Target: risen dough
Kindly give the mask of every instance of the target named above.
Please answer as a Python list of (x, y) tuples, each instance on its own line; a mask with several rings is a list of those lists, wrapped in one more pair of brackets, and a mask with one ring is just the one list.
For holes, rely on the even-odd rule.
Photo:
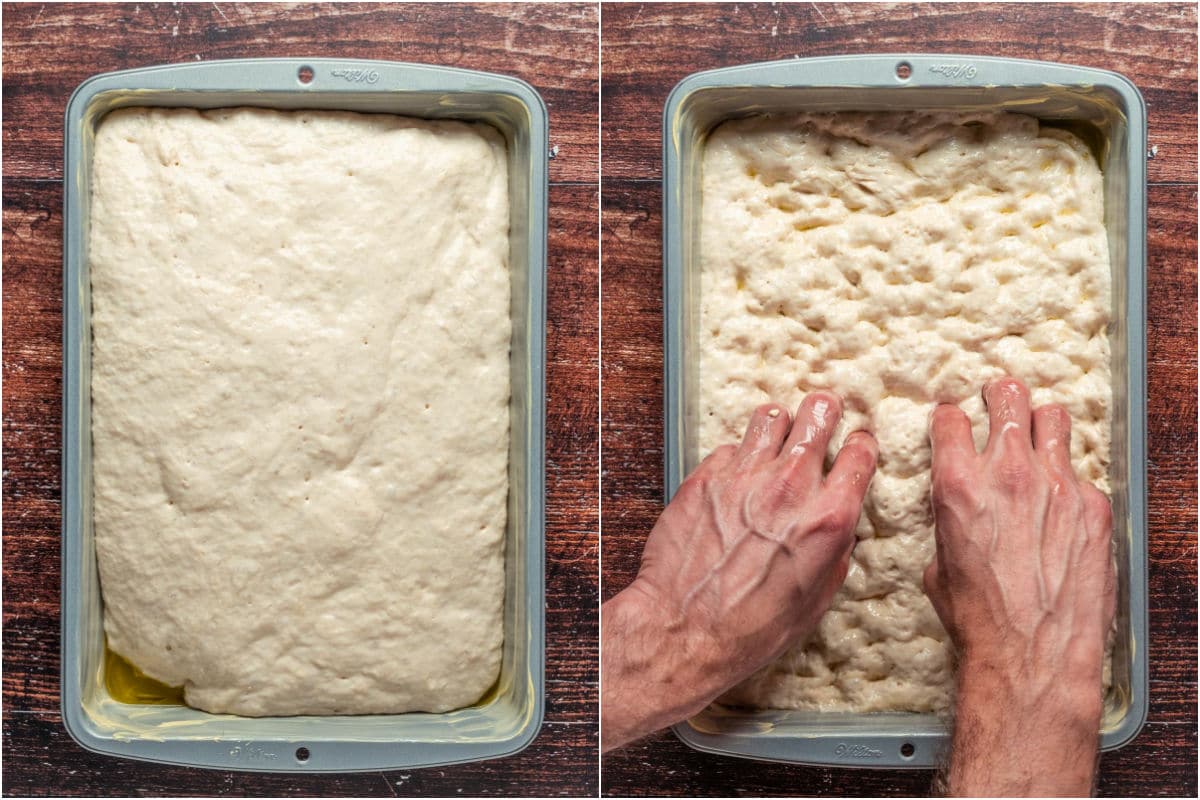
[(509, 371), (508, 199), (504, 142), (490, 127), (334, 112), (132, 109), (111, 113), (98, 129), (94, 155), (90, 246), (93, 348), (94, 523), (109, 646), (157, 680), (186, 687), (186, 702), (203, 710), (255, 716), (443, 711), (473, 703), (496, 681), (501, 656), (507, 483)]
[(1062, 402), (1073, 418), (1072, 458), (1079, 476), (1108, 492), (1111, 409), (1109, 347), (1110, 281), (1100, 170), (1077, 137), (1016, 114), (849, 114), (748, 118), (720, 125), (707, 140), (703, 168), (699, 455), (738, 439), (754, 407), (771, 399), (795, 407), (808, 391), (831, 388), (845, 398), (846, 412), (830, 447), (831, 456), (858, 427), (873, 431), (880, 445), (879, 467), (866, 500), (848, 578), (813, 637), (726, 695), (724, 702), (766, 707), (848, 711), (939, 710), (948, 706), (953, 681), (949, 642), (920, 585), (933, 552), (927, 422), (936, 401), (959, 403), (971, 418), (977, 446), (987, 441), (986, 412), (979, 393), (984, 381), (1008, 372), (1029, 384), (1034, 403)]

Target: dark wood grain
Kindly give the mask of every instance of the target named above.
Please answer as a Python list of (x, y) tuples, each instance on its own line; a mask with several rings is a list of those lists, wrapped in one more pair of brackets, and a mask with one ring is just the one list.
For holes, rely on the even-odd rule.
[[(602, 377), (602, 596), (608, 598), (634, 578), (646, 534), (662, 508), (661, 115), (663, 103), (674, 84), (693, 71), (778, 58), (860, 52), (915, 51), (986, 53), (1103, 67), (1123, 72), (1138, 84), (1150, 107), (1150, 140), (1159, 150), (1149, 165), (1148, 367), (1150, 590), (1150, 720), (1135, 742), (1102, 758), (1100, 793), (1107, 795), (1193, 795), (1196, 787), (1196, 557), (1196, 376), (1196, 19), (1194, 7), (1182, 5), (935, 5), (728, 4), (699, 6), (603, 4), (601, 13), (603, 50)], [(807, 768), (719, 757), (694, 752), (666, 732), (604, 757), (601, 777), (605, 795), (917, 795), (929, 792), (931, 773)]]
[[(4, 794), (9, 795), (276, 795), (280, 796), (529, 795), (590, 795), (596, 790), (597, 596), (597, 369), (597, 15), (595, 6), (458, 5), (234, 6), (8, 6), (4, 7), (3, 352), (4, 559), (3, 692)], [(551, 112), (551, 144), (559, 147), (550, 169), (547, 362), (546, 721), (537, 741), (517, 757), (459, 767), (343, 775), (269, 775), (174, 768), (97, 756), (78, 748), (66, 733), (58, 711), (61, 358), (62, 115), (67, 97), (77, 84), (95, 72), (174, 61), (274, 55), (346, 55), (442, 63), (517, 75), (539, 88)]]

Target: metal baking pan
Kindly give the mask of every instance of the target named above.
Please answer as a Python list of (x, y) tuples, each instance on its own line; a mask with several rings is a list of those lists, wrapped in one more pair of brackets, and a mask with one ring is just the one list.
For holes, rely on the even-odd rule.
[[(1121, 747), (1137, 735), (1147, 714), (1147, 542), (1145, 468), (1145, 305), (1146, 233), (1145, 186), (1146, 121), (1144, 101), (1135, 86), (1121, 75), (1101, 70), (1034, 61), (964, 55), (884, 54), (813, 58), (746, 65), (691, 74), (673, 89), (664, 109), (664, 234), (665, 475), (668, 500), (697, 461), (696, 354), (699, 282), (698, 239), (701, 155), (708, 131), (726, 119), (766, 113), (938, 109), (961, 110), (1010, 110), (1068, 126), (1093, 147), (1103, 172), (1107, 226), (1113, 279), (1112, 370), (1114, 385), (1111, 481), (1120, 587), (1112, 689), (1106, 700), (1101, 741), (1104, 751)], [(714, 705), (674, 729), (692, 747), (707, 752), (782, 762), (863, 767), (926, 768), (936, 765), (948, 738), (945, 724), (936, 715), (907, 713), (856, 714), (736, 709)]]
[[(544, 703), (544, 354), (547, 203), (547, 113), (539, 94), (518, 79), (461, 69), (375, 61), (278, 58), (160, 66), (94, 76), (79, 86), (71, 97), (65, 115), (64, 304), (63, 580), (61, 701), (65, 728), (83, 747), (100, 753), (167, 763), (237, 770), (315, 772), (397, 769), (472, 761), (513, 754), (529, 744), (540, 730)], [(510, 484), (506, 546), (505, 632), (501, 673), (495, 688), (476, 705), (452, 712), (333, 717), (249, 718), (211, 714), (180, 705), (135, 704), (116, 700), (106, 688), (102, 609), (92, 530), (90, 399), (90, 287), (87, 250), (91, 161), (96, 127), (107, 112), (128, 106), (222, 107), (255, 106), (279, 109), (328, 109), (482, 121), (498, 129), (507, 141), (510, 179), (512, 292)]]

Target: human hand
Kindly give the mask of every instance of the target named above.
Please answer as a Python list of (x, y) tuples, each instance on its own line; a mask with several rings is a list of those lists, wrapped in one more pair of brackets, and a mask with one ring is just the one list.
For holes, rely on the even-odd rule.
[[(991, 435), (982, 454), (975, 452), (969, 418), (954, 405), (938, 405), (931, 418), (933, 507), (936, 521), (936, 557), (925, 573), (926, 591), (958, 650), (957, 722), (949, 785), (955, 794), (1077, 791), (1090, 789), (1102, 703), (1101, 688), (1105, 644), (1116, 606), (1115, 576), (1111, 558), (1111, 504), (1101, 491), (1077, 480), (1070, 459), (1070, 418), (1062, 406), (1048, 405), (1031, 412), (1029, 391), (1017, 379), (1002, 378), (984, 387)], [(1054, 746), (1013, 753), (1048, 735)], [(1046, 753), (1055, 753), (1069, 763), (1048, 766)], [(1006, 765), (1002, 771), (984, 775), (998, 763)]]
[[(755, 410), (741, 444), (719, 447), (685, 480), (648, 537), (639, 574), (633, 583), (604, 607), (605, 719), (606, 747), (692, 715), (812, 630), (845, 578), (863, 498), (875, 468), (878, 448), (872, 435), (859, 431), (849, 436), (826, 477), (823, 458), (841, 414), (841, 399), (823, 391), (809, 395), (799, 407), (794, 424), (783, 407), (767, 404)], [(670, 696), (669, 706), (650, 713), (646, 701), (657, 694)], [(624, 677), (632, 670), (643, 673), (635, 681)]]

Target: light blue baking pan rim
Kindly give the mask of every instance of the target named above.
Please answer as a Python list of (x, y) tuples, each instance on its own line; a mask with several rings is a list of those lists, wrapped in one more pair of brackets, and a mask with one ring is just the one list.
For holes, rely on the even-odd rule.
[[(1114, 378), (1113, 495), (1117, 556), (1121, 573), (1113, 690), (1107, 702), (1100, 749), (1108, 752), (1131, 742), (1145, 724), (1148, 708), (1148, 601), (1147, 588), (1145, 300), (1146, 242), (1146, 110), (1140, 91), (1126, 77), (1110, 71), (1046, 62), (970, 55), (897, 53), (809, 58), (750, 64), (694, 73), (675, 86), (663, 110), (664, 451), (665, 499), (669, 501), (698, 456), (687, 435), (696, 395), (690, 332), (695, 320), (699, 280), (693, 280), (697, 229), (699, 157), (707, 131), (724, 119), (773, 112), (920, 109), (934, 108), (1007, 109), (1048, 119), (1085, 121), (1102, 132), (1099, 155), (1105, 176), (1106, 219), (1114, 278), (1113, 374)], [(767, 761), (823, 766), (905, 769), (937, 767), (949, 741), (947, 724), (936, 715), (899, 713), (857, 714), (735, 709), (714, 705), (672, 729), (688, 745), (703, 752)]]
[[(61, 703), (64, 725), (75, 742), (96, 753), (160, 763), (230, 770), (285, 772), (344, 772), (432, 767), (497, 758), (520, 752), (538, 736), (544, 713), (545, 298), (547, 214), (548, 122), (545, 104), (533, 86), (508, 76), (438, 66), (354, 59), (268, 58), (157, 66), (97, 75), (78, 86), (66, 106), (64, 129), (64, 270), (62, 518)], [(505, 641), (501, 673), (495, 691), (477, 705), (453, 712), (343, 717), (249, 718), (210, 714), (179, 706), (139, 706), (115, 702), (103, 687), (99, 583), (91, 537), (90, 432), (90, 309), (86, 243), (91, 145), (96, 125), (107, 111), (126, 106), (230, 107), (253, 106), (286, 109), (328, 109), (482, 121), (500, 129), (508, 144), (512, 215), (510, 260), (513, 272), (512, 389), (509, 518), (506, 552)]]

